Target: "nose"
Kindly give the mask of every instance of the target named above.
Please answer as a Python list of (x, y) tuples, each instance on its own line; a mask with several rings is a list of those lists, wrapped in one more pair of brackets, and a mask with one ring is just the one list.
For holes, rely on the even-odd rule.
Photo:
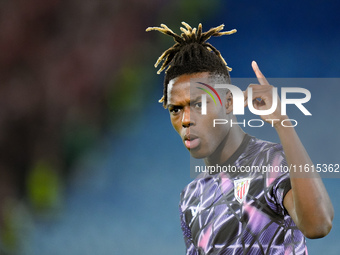
[(190, 117), (190, 109), (189, 107), (185, 107), (183, 110), (182, 122), (182, 126), (186, 128), (186, 127), (190, 127), (190, 126), (194, 125), (194, 123)]

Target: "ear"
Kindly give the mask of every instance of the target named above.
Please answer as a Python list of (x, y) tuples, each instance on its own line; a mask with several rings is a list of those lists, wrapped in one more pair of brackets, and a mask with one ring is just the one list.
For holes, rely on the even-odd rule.
[(233, 97), (231, 91), (229, 90), (226, 95), (226, 99), (225, 106), (227, 115), (228, 114), (232, 112), (233, 108)]

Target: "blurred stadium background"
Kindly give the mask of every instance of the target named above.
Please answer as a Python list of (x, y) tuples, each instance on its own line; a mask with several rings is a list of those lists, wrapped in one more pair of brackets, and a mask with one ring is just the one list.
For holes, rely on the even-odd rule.
[[(217, 47), (232, 68), (232, 77), (254, 77), (250, 66), (251, 60), (256, 60), (267, 77), (337, 78), (340, 74), (339, 61), (340, 57), (339, 2), (315, 0), (285, 1), (174, 0), (170, 1), (158, 0), (67, 0), (1, 0), (0, 5), (0, 241), (0, 254), (48, 255), (108, 254), (127, 255), (134, 254), (163, 255), (184, 254), (185, 249), (179, 222), (178, 209), (179, 193), (190, 180), (188, 153), (171, 127), (167, 112), (157, 102), (162, 93), (162, 76), (157, 76), (153, 65), (160, 54), (172, 44), (171, 39), (156, 32), (145, 33), (145, 28), (164, 23), (178, 33), (181, 20), (195, 26), (202, 21), (204, 29), (224, 23), (226, 30), (237, 28), (238, 34), (210, 41)], [(338, 96), (340, 91), (335, 80), (332, 85), (322, 84), (309, 88), (312, 92), (311, 110), (314, 115), (297, 129), (315, 163), (340, 163), (338, 146), (340, 142), (338, 110), (340, 106)], [(340, 204), (338, 200), (340, 179), (324, 179), (335, 207), (336, 213), (332, 232), (324, 239), (308, 240), (309, 254), (339, 254), (340, 225), (338, 211)], [(264, 139), (276, 140), (275, 133), (249, 130)]]

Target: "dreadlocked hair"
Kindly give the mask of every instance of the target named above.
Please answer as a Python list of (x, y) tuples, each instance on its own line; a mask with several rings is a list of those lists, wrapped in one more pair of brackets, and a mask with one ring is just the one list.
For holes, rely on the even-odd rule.
[(237, 29), (221, 32), (224, 28), (223, 24), (217, 27), (213, 28), (206, 32), (202, 32), (202, 24), (200, 23), (197, 29), (192, 27), (183, 21), (182, 24), (185, 27), (180, 27), (181, 35), (175, 33), (165, 25), (161, 23), (160, 27), (150, 27), (145, 30), (150, 31), (155, 30), (174, 38), (175, 44), (170, 48), (163, 52), (155, 64), (155, 68), (162, 62), (161, 68), (157, 72), (159, 75), (164, 69), (165, 72), (163, 96), (159, 101), (166, 109), (167, 101), (167, 88), (169, 81), (183, 74), (190, 74), (204, 72), (208, 72), (213, 75), (217, 74), (224, 76), (227, 80), (231, 79), (229, 73), (232, 69), (228, 67), (226, 62), (219, 51), (206, 41), (213, 36), (229, 35), (235, 33)]

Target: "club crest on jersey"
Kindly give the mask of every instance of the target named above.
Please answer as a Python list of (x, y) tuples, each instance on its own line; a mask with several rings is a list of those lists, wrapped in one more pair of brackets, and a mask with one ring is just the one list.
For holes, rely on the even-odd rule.
[(234, 195), (236, 199), (239, 203), (243, 203), (243, 202), (245, 199), (249, 190), (249, 189), (251, 178), (243, 178), (245, 179), (240, 179), (234, 180)]

